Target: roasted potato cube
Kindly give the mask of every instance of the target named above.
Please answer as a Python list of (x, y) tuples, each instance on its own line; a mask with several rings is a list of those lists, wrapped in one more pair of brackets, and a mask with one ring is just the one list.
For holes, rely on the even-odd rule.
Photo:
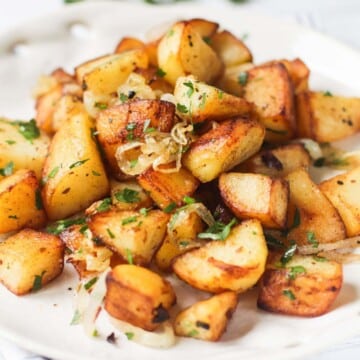
[(228, 291), (220, 294), (214, 295), (208, 299), (197, 302), (179, 313), (176, 317), (174, 327), (176, 335), (180, 336), (196, 338), (197, 339), (209, 341), (218, 341), (226, 329), (227, 324), (236, 308), (238, 300), (238, 295), (234, 292)]
[(299, 168), (303, 168), (306, 170), (310, 167), (311, 159), (309, 153), (307, 152), (302, 144), (293, 143), (270, 149), (272, 150), (264, 150), (253, 156), (235, 168), (236, 171), (245, 172), (257, 173), (274, 177), (284, 177), (289, 173)]
[(119, 168), (115, 155), (117, 148), (133, 138), (143, 139), (145, 122), (150, 119), (149, 127), (153, 127), (162, 132), (170, 132), (173, 125), (175, 112), (175, 106), (169, 102), (157, 100), (135, 100), (123, 104), (112, 107), (100, 112), (96, 120), (96, 125), (98, 133), (98, 139), (104, 151), (114, 176), (121, 179), (124, 175)]
[(125, 37), (121, 39), (119, 43), (118, 43), (114, 52), (116, 54), (122, 53), (126, 51), (138, 49), (145, 49), (145, 45), (144, 42), (136, 38), (132, 37)]
[(55, 135), (52, 141), (49, 155), (46, 160), (43, 172), (43, 180), (45, 183), (42, 192), (46, 213), (51, 220), (63, 219), (80, 211), (85, 209), (93, 202), (104, 197), (109, 192), (109, 185), (103, 164), (98, 149), (97, 145), (92, 135), (94, 126), (92, 119), (88, 116), (86, 112), (82, 112), (75, 115), (68, 120), (59, 130)]
[(136, 67), (147, 68), (148, 66), (148, 57), (145, 51), (141, 49), (136, 49), (113, 55), (104, 62), (102, 62), (93, 69), (86, 73), (83, 78), (83, 89), (88, 90), (95, 94), (109, 95), (117, 91), (118, 87), (126, 80), (129, 75)]
[(286, 265), (286, 267), (280, 268), (270, 264), (263, 276), (260, 286), (260, 290), (258, 300), (258, 306), (263, 309), (268, 311), (305, 317), (318, 316), (328, 312), (340, 291), (342, 284), (342, 265), (336, 262), (324, 260), (318, 261), (316, 257), (295, 255)]
[(202, 182), (208, 182), (218, 177), (221, 173), (229, 170), (248, 158), (259, 150), (264, 139), (265, 131), (261, 124), (254, 120), (250, 119), (234, 118), (236, 119), (227, 120), (221, 123), (216, 127), (198, 138), (195, 142), (192, 143), (189, 149), (183, 156), (183, 165), (192, 172), (192, 174)]
[(144, 214), (134, 211), (121, 211), (111, 210), (104, 212), (99, 212), (90, 218), (88, 224), (90, 229), (94, 236), (105, 244), (112, 250), (122, 256), (123, 259), (130, 263), (141, 265), (149, 265), (154, 254), (161, 245), (166, 233), (166, 227), (170, 216), (159, 210), (152, 210)]
[(196, 80), (194, 76), (179, 77), (175, 85), (174, 95), (178, 105), (178, 111), (181, 110), (180, 116), (190, 122), (196, 123), (208, 120), (222, 120), (237, 116), (248, 115), (253, 107), (248, 102), (241, 98), (228, 94), (217, 88)]
[(142, 208), (150, 208), (153, 204), (151, 197), (148, 194), (137, 182), (133, 180), (121, 182), (115, 180), (111, 180), (110, 184), (111, 188), (111, 195), (112, 203), (120, 210), (138, 210)]
[(265, 228), (282, 229), (286, 227), (287, 213), (287, 209), (289, 194), (289, 187), (286, 181), (282, 179), (273, 179), (265, 175), (246, 173), (223, 173), (219, 179), (219, 187), (221, 195), (225, 203), (238, 218), (245, 219), (249, 219), (254, 218), (259, 220)]
[(297, 117), (298, 137), (304, 137), (311, 138), (319, 142), (330, 142), (345, 138), (359, 131), (360, 127), (360, 98), (349, 98), (331, 95), (329, 92), (315, 92), (307, 91), (298, 94), (296, 98), (297, 104)]
[(182, 21), (175, 24), (161, 40), (158, 46), (158, 62), (159, 66), (165, 73), (165, 78), (170, 84), (174, 85), (179, 77), (189, 74), (193, 74), (201, 81), (210, 83), (216, 79), (221, 73), (223, 66), (222, 62), (214, 51), (204, 40), (198, 26), (194, 26), (191, 22)]
[(46, 223), (46, 216), (43, 207), (40, 188), (38, 181), (34, 172), (30, 170), (19, 170), (13, 174), (0, 180), (0, 234), (21, 229), (25, 227), (36, 228), (41, 228)]
[(309, 174), (303, 169), (299, 169), (287, 175), (285, 179), (289, 182), (290, 192), (290, 200), (288, 214), (288, 239), (295, 241), (297, 245), (312, 245), (316, 251), (318, 244), (334, 242), (345, 238), (346, 233), (344, 224), (338, 212), (335, 208), (314, 182), (310, 178)]
[(264, 271), (268, 252), (261, 225), (258, 220), (252, 219), (243, 222), (232, 229), (229, 236), (223, 241), (212, 241), (198, 249), (191, 250), (181, 255), (174, 260), (173, 265), (173, 270), (177, 276), (192, 286), (198, 289), (214, 293), (220, 293), (227, 290), (239, 292), (243, 292), (255, 285)]
[(105, 308), (108, 313), (115, 318), (119, 319), (149, 331), (155, 330), (160, 324), (169, 319), (169, 315), (168, 311), (176, 301), (176, 296), (169, 282), (162, 278), (157, 274), (147, 269), (133, 265), (118, 265), (107, 275), (106, 282), (107, 289), (105, 299)]
[(214, 36), (219, 27), (219, 24), (205, 19), (199, 18), (189, 19), (188, 22), (192, 28), (193, 27), (195, 31), (199, 33), (201, 37), (207, 41)]
[(177, 256), (189, 250), (189, 249), (203, 245), (203, 241), (197, 240), (197, 235), (204, 229), (204, 225), (199, 215), (195, 212), (189, 212), (185, 210), (179, 210), (173, 214), (169, 222), (168, 234), (156, 254), (155, 259), (157, 266), (163, 271), (170, 271), (172, 260)]
[(183, 203), (183, 198), (186, 196), (191, 196), (195, 191), (199, 184), (198, 180), (186, 169), (182, 168), (177, 172), (169, 173), (165, 173), (158, 171), (156, 171), (152, 168), (150, 168), (137, 177), (139, 183), (143, 189), (145, 189), (156, 204), (162, 209), (174, 203), (179, 206)]
[(8, 238), (4, 241), (0, 243), (0, 282), (4, 284), (10, 291), (17, 295), (23, 295), (32, 291), (36, 291), (58, 276), (63, 270), (64, 245), (58, 237), (50, 234), (43, 233), (28, 229), (24, 229), (18, 233)]
[(113, 252), (105, 246), (101, 244), (99, 240), (93, 237), (93, 235), (86, 225), (73, 225), (61, 232), (60, 237), (70, 252), (67, 257), (67, 262), (71, 263), (78, 273), (81, 279), (95, 276), (104, 271), (116, 260)]
[[(50, 138), (42, 132), (38, 132), (34, 120), (29, 123), (27, 122), (14, 122), (4, 119), (0, 119), (0, 168), (5, 167), (8, 163), (13, 162), (14, 166), (14, 171), (26, 168), (34, 171), (39, 179), (47, 155), (50, 142)], [(33, 138), (27, 139), (28, 134), (34, 134)]]
[(345, 225), (347, 237), (355, 236), (360, 234), (360, 166), (348, 172), (339, 175), (324, 181), (318, 185), (323, 194), (328, 198), (339, 213)]
[(245, 92), (244, 96), (246, 100), (254, 104), (256, 113), (258, 114), (260, 122), (266, 127), (266, 140), (269, 142), (283, 142), (293, 138), (295, 131), (295, 120), (294, 97), (293, 88), (289, 74), (284, 65), (278, 63), (271, 65), (264, 65), (255, 67), (244, 73), (239, 75), (239, 81), (245, 83)]
[(215, 51), (226, 67), (229, 67), (249, 62), (252, 62), (252, 55), (248, 47), (238, 38), (228, 31), (224, 30), (215, 34), (210, 40), (210, 45)]
[(92, 71), (99, 66), (106, 63), (114, 58), (114, 54), (108, 54), (110, 55), (106, 55), (95, 58), (82, 63), (75, 67), (75, 78), (78, 83), (78, 84), (82, 85), (83, 84), (84, 76), (88, 73)]

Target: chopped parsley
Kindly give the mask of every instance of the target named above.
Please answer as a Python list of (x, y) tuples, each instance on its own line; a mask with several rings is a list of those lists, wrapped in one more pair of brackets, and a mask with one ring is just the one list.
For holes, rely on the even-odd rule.
[(70, 325), (76, 325), (80, 324), (80, 323), (82, 319), (82, 315), (78, 309), (76, 309), (74, 313), (73, 317), (70, 323)]
[(131, 223), (136, 222), (138, 217), (136, 216), (130, 216), (132, 217), (128, 217), (122, 220), (121, 224), (124, 225), (130, 224)]
[(79, 230), (80, 233), (83, 234), (88, 230), (88, 225), (86, 224), (82, 226)]
[(129, 161), (130, 167), (130, 168), (134, 168), (137, 164), (138, 163), (138, 159), (134, 159)]
[(14, 170), (14, 162), (12, 161), (8, 163), (7, 163), (4, 168), (0, 168), (0, 175), (3, 176), (8, 176), (12, 174)]
[(35, 120), (32, 118), (29, 122), (25, 122), (19, 121), (14, 122), (14, 125), (18, 127), (19, 132), (24, 138), (32, 143), (33, 140), (38, 138), (39, 136), (40, 138), (40, 131), (36, 124)]
[(181, 247), (185, 247), (189, 245), (191, 243), (188, 241), (180, 241), (179, 244)]
[(130, 332), (125, 332), (125, 334), (128, 340), (132, 340), (134, 337), (135, 336), (134, 333)]
[(80, 160), (74, 163), (69, 166), (69, 169), (72, 169), (78, 167), (82, 165), (91, 159), (89, 159), (88, 157), (88, 159)]
[(133, 122), (126, 124), (126, 129), (128, 133), (127, 134), (126, 139), (130, 141), (134, 140), (135, 136), (134, 135), (134, 131), (136, 128), (137, 124)]
[(101, 203), (97, 206), (96, 211), (99, 212), (104, 212), (109, 210), (112, 204), (111, 198), (104, 198)]
[(314, 260), (318, 262), (327, 262), (328, 260), (327, 258), (318, 256), (314, 256), (312, 257), (313, 259)]
[(289, 247), (286, 250), (282, 256), (280, 260), (280, 261), (283, 266), (287, 264), (293, 257), (297, 249), (297, 244), (293, 241), (291, 241), (291, 243)]
[(187, 336), (192, 337), (194, 337), (198, 335), (199, 334), (198, 330), (194, 329), (192, 330), (188, 333), (187, 332)]
[(189, 81), (190, 82), (184, 82), (183, 85), (187, 87), (188, 87), (187, 94), (188, 97), (190, 98), (194, 92), (194, 87), (193, 83)]
[(171, 213), (176, 207), (177, 206), (175, 202), (172, 202), (166, 206), (163, 210), (165, 213)]
[(167, 34), (167, 37), (170, 37), (174, 35), (174, 30), (172, 29), (170, 29)]
[(303, 266), (299, 265), (298, 266), (294, 266), (289, 268), (289, 271), (288, 275), (289, 279), (294, 280), (295, 280), (298, 275), (306, 274), (306, 270)]
[(296, 298), (293, 292), (289, 289), (284, 289), (286, 290), (283, 290), (282, 294), (287, 297), (292, 301), (296, 299)]
[(99, 277), (95, 277), (91, 279), (86, 283), (84, 285), (85, 290), (88, 290), (97, 282), (98, 278)]
[(114, 194), (115, 197), (118, 201), (126, 203), (136, 203), (140, 201), (139, 194), (139, 192), (135, 190), (129, 188), (125, 188), (121, 191), (119, 191)]
[(43, 208), (43, 204), (41, 194), (41, 192), (39, 188), (35, 190), (35, 205), (37, 210), (42, 210)]
[(323, 95), (327, 97), (331, 97), (334, 95), (329, 91), (328, 90), (324, 92)]
[(114, 233), (108, 228), (106, 230), (110, 238), (114, 239), (115, 237)]
[(119, 96), (120, 101), (123, 103), (126, 103), (124, 102), (128, 101), (129, 97), (125, 94), (124, 93), (120, 93)]
[(42, 283), (43, 277), (46, 272), (47, 271), (44, 271), (40, 274), (42, 275), (35, 275), (33, 283), (32, 290), (34, 292), (40, 290), (42, 287)]
[(318, 159), (314, 160), (313, 165), (315, 167), (322, 167), (324, 166), (326, 161), (325, 157), (319, 157), (321, 158), (316, 158)]
[(55, 166), (57, 167), (53, 168), (47, 177), (49, 179), (51, 179), (55, 177), (59, 170), (60, 169), (59, 166)]
[(102, 110), (103, 110), (107, 109), (108, 105), (104, 103), (100, 102), (95, 102), (94, 106), (99, 109)]
[(127, 262), (131, 265), (133, 265), (133, 257), (132, 253), (130, 249), (126, 248), (126, 256)]
[(95, 171), (96, 170), (92, 170), (92, 174), (95, 176), (101, 176), (101, 174), (100, 173)]
[(156, 72), (156, 76), (158, 76), (162, 78), (166, 75), (166, 71), (165, 73), (161, 68), (158, 68)]
[(149, 127), (150, 123), (151, 125), (151, 121), (150, 119), (146, 119), (144, 122), (143, 133), (147, 134), (150, 133), (154, 132), (156, 129), (153, 127)]
[(145, 208), (141, 208), (139, 211), (140, 214), (146, 217), (148, 214), (148, 210), (149, 212), (150, 208), (149, 209)]
[(49, 226), (46, 229), (47, 232), (56, 235), (58, 235), (63, 231), (69, 227), (73, 225), (82, 225), (86, 224), (86, 219), (83, 217), (79, 218), (73, 219), (60, 220)]
[(204, 232), (198, 234), (198, 237), (203, 239), (207, 239), (218, 240), (222, 241), (226, 239), (230, 233), (232, 226), (237, 225), (237, 221), (234, 217), (229, 223), (225, 225), (225, 224), (219, 221), (217, 221)]
[(184, 105), (179, 103), (177, 103), (176, 108), (178, 112), (185, 114), (189, 112), (188, 108)]
[(8, 145), (12, 145), (16, 143), (16, 141), (12, 140), (5, 140), (5, 141)]
[(210, 37), (206, 36), (205, 37), (204, 35), (203, 40), (206, 44), (211, 45), (212, 43), (212, 39)]
[(240, 72), (240, 74), (238, 76), (238, 82), (240, 85), (245, 86), (248, 80), (248, 73), (246, 72)]
[(183, 198), (183, 202), (188, 205), (193, 204), (197, 201), (193, 198), (189, 196), (184, 196)]
[(314, 232), (312, 231), (307, 231), (306, 233), (307, 241), (310, 245), (311, 243), (313, 248), (318, 248), (319, 244), (318, 240), (317, 240)]
[(224, 92), (220, 90), (218, 90), (218, 99), (222, 100), (221, 99), (223, 98)]

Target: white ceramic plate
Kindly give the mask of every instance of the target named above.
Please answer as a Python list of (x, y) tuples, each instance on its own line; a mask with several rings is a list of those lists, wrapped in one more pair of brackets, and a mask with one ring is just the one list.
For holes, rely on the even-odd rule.
[[(0, 36), (0, 114), (15, 118), (30, 118), (33, 114), (33, 103), (29, 94), (39, 74), (46, 73), (58, 66), (63, 66), (69, 70), (82, 61), (113, 50), (119, 38), (125, 35), (144, 35), (148, 29), (156, 25), (181, 18), (204, 17), (214, 20), (238, 35), (249, 34), (248, 43), (254, 54), (256, 62), (283, 57), (300, 57), (312, 68), (311, 85), (314, 89), (324, 89), (344, 95), (360, 96), (360, 55), (347, 47), (321, 35), (293, 24), (243, 11), (240, 7), (206, 7), (187, 4), (169, 7), (145, 6), (120, 2), (116, 3), (92, 3), (69, 6), (51, 16), (31, 22)], [(345, 267), (345, 282), (341, 293), (330, 313), (319, 318), (304, 319), (270, 314), (257, 309), (254, 291), (242, 295), (237, 311), (222, 341), (216, 344), (181, 338), (171, 350), (154, 350), (141, 347), (121, 337), (118, 348), (100, 339), (87, 339), (80, 326), (69, 326), (73, 313), (72, 305), (76, 276), (68, 265), (61, 277), (38, 293), (23, 297), (17, 297), (0, 287), (0, 334), (26, 348), (53, 358), (65, 360), (125, 360), (145, 358), (149, 360), (178, 360), (186, 358), (227, 359), (289, 359), (313, 353), (360, 332), (360, 289), (359, 266), (353, 265)], [(179, 296), (179, 308), (193, 302), (194, 291), (185, 285), (178, 283), (174, 285)], [(339, 144), (346, 148), (354, 148), (360, 137), (354, 137)], [(106, 329), (105, 320), (101, 318), (100, 327), (103, 335), (108, 335), (110, 330)]]

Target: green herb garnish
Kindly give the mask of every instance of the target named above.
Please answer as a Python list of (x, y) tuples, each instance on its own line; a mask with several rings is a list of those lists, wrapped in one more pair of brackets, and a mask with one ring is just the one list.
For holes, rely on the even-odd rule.
[(163, 210), (165, 213), (171, 213), (176, 207), (177, 206), (175, 202), (172, 202), (166, 206)]
[(79, 310), (75, 310), (73, 317), (70, 323), (70, 325), (76, 325), (80, 324), (80, 323), (82, 319), (82, 315)]
[(131, 265), (133, 265), (133, 257), (132, 253), (130, 249), (126, 248), (126, 254), (127, 262)]
[(115, 237), (114, 233), (108, 228), (106, 230), (108, 234), (110, 237), (110, 238), (114, 239)]
[(312, 231), (307, 231), (306, 233), (307, 241), (310, 245), (311, 243), (313, 248), (317, 248), (319, 245), (319, 244), (318, 240), (317, 240), (314, 232)]
[(42, 210), (43, 208), (43, 204), (42, 200), (41, 191), (40, 189), (36, 189), (35, 192), (35, 205), (37, 210)]
[(12, 161), (8, 163), (7, 163), (4, 168), (0, 168), (0, 175), (3, 176), (7, 176), (12, 175), (14, 168), (14, 162)]
[(229, 223), (225, 225), (225, 224), (219, 221), (217, 221), (204, 232), (197, 234), (199, 238), (216, 240), (220, 240), (222, 241), (226, 239), (230, 233), (232, 226), (237, 225), (237, 221), (234, 217)]
[(327, 262), (328, 260), (327, 258), (318, 256), (314, 256), (312, 257), (313, 259), (314, 260), (318, 262)]
[(47, 271), (44, 271), (40, 274), (42, 275), (35, 275), (33, 283), (32, 290), (34, 292), (40, 290), (42, 287), (42, 283), (43, 277), (46, 272)]
[(188, 108), (184, 105), (179, 103), (177, 103), (176, 108), (178, 112), (185, 114), (189, 112)]
[(103, 110), (107, 109), (108, 105), (104, 103), (100, 102), (96, 102), (94, 105), (95, 107), (101, 110)]
[(5, 141), (8, 145), (12, 145), (16, 143), (16, 141), (12, 140), (5, 140)]
[(187, 87), (188, 87), (187, 94), (188, 97), (191, 97), (194, 92), (194, 87), (193, 83), (189, 81), (190, 82), (184, 82), (183, 85)]
[(117, 200), (121, 202), (128, 203), (136, 203), (140, 201), (139, 195), (139, 191), (134, 190), (129, 188), (124, 188), (123, 190), (115, 193), (114, 195)]
[(124, 102), (128, 101), (129, 97), (125, 94), (124, 93), (120, 93), (119, 96), (120, 101), (123, 103), (126, 103)]
[(92, 174), (95, 176), (101, 176), (101, 174), (100, 173), (93, 170), (92, 169)]
[(291, 290), (287, 289), (286, 290), (282, 290), (284, 291), (282, 292), (284, 296), (288, 297), (291, 301), (295, 300), (296, 298), (294, 294)]
[(210, 37), (206, 36), (205, 37), (204, 35), (203, 40), (206, 44), (211, 45), (212, 43), (212, 39)]
[(162, 78), (166, 75), (166, 71), (165, 73), (161, 68), (158, 68), (156, 72), (156, 76), (158, 76)]
[(130, 216), (132, 217), (128, 217), (122, 220), (121, 224), (124, 225), (130, 224), (131, 223), (136, 222), (138, 217), (136, 216)]
[(130, 332), (125, 332), (125, 334), (128, 340), (132, 340), (134, 337), (134, 333)]
[(303, 266), (299, 265), (298, 266), (294, 266), (289, 268), (290, 271), (289, 271), (288, 275), (289, 279), (294, 280), (299, 275), (305, 274), (306, 273), (306, 269)]
[(187, 335), (187, 336), (192, 337), (194, 337), (198, 335), (200, 333), (195, 329), (191, 330)]
[(247, 84), (248, 78), (248, 73), (246, 72), (240, 72), (240, 74), (238, 76), (238, 83), (242, 85), (243, 86), (245, 86)]
[(28, 122), (17, 121), (13, 123), (13, 124), (18, 127), (18, 130), (21, 135), (27, 140), (28, 140), (32, 143), (33, 140), (39, 137), (40, 137), (40, 131), (36, 124), (35, 120), (33, 119), (32, 119)]
[(69, 169), (72, 169), (78, 167), (82, 165), (91, 159), (89, 159), (88, 157), (88, 159), (80, 160), (74, 163), (69, 166)]
[(63, 231), (69, 227), (73, 225), (82, 225), (86, 224), (86, 220), (83, 216), (82, 218), (60, 220), (53, 224), (47, 227), (46, 230), (49, 233), (56, 235), (58, 235)]
[(99, 277), (95, 277), (93, 278), (86, 283), (84, 285), (85, 290), (88, 290), (97, 282), (98, 278)]
[(109, 210), (112, 204), (111, 198), (104, 198), (101, 203), (97, 206), (96, 211), (99, 212), (104, 212)]
[(328, 90), (324, 92), (323, 95), (327, 97), (331, 97), (334, 95), (329, 91)]
[(183, 202), (188, 205), (193, 204), (197, 201), (193, 198), (189, 196), (184, 196), (183, 198)]

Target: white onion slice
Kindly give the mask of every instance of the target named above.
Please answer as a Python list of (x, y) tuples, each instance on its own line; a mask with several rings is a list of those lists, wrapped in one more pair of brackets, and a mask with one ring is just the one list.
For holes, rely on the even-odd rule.
[(126, 322), (119, 320), (109, 315), (110, 322), (114, 327), (123, 333), (131, 333), (132, 335), (131, 341), (133, 341), (144, 346), (156, 348), (169, 348), (175, 344), (175, 337), (172, 325), (168, 322), (163, 323), (157, 331), (151, 332), (135, 326)]
[(302, 143), (312, 159), (315, 160), (319, 158), (323, 157), (323, 152), (319, 144), (315, 141), (311, 139), (305, 138), (301, 138), (303, 139), (298, 139), (294, 142), (298, 142)]
[(356, 237), (349, 238), (334, 242), (330, 243), (326, 243), (320, 244), (316, 247), (312, 245), (308, 245), (300, 246), (298, 248), (299, 253), (303, 255), (318, 254), (316, 253), (330, 251), (342, 249), (346, 249), (350, 248), (353, 249), (357, 247), (360, 247), (360, 236), (356, 236)]

